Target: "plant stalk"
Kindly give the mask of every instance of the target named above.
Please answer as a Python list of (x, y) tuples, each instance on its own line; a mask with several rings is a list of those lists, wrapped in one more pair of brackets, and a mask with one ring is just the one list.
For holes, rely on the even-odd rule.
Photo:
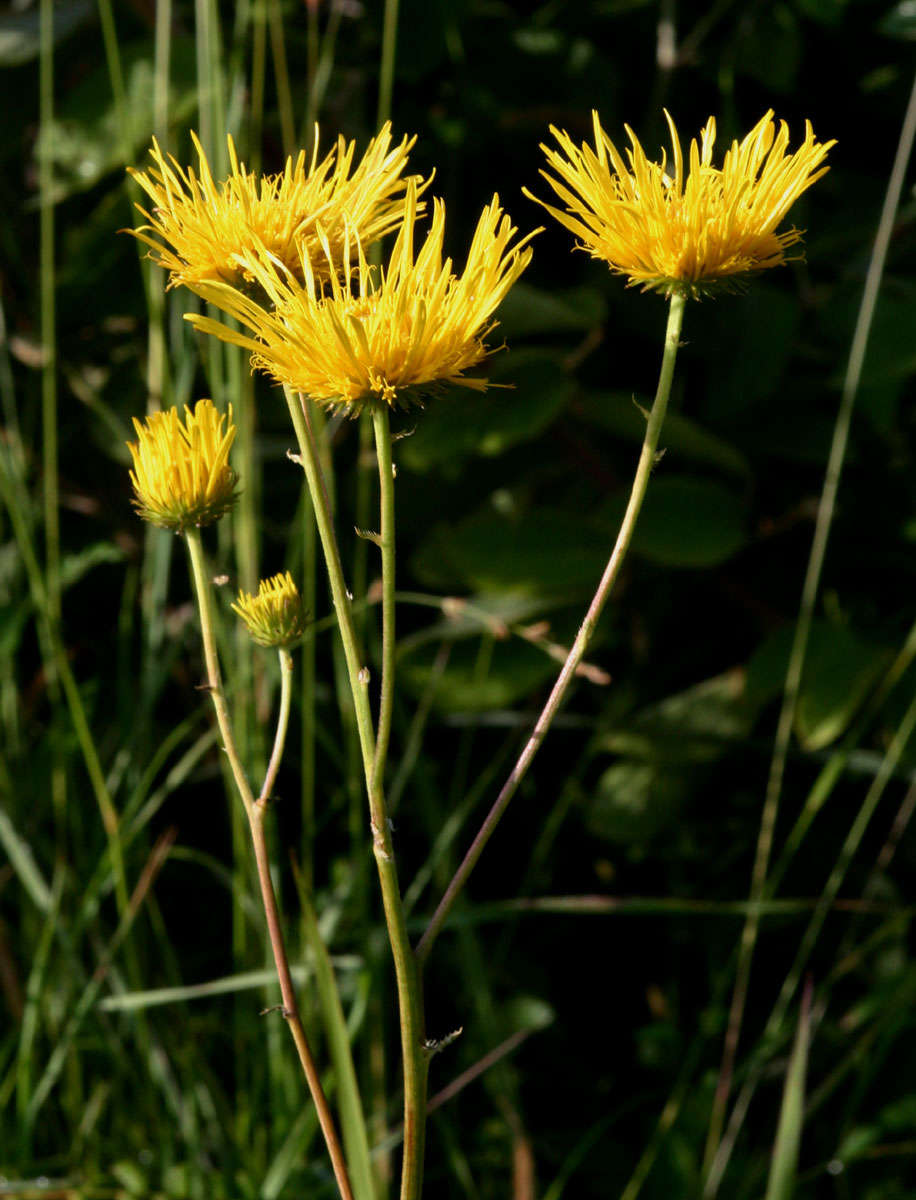
[(392, 443), (388, 408), (379, 406), (373, 412), (373, 417), (380, 486), (380, 527), (379, 544), (382, 561), (382, 672), (376, 744), (373, 771), (374, 779), (383, 784), (391, 729), (394, 691), (396, 641), (395, 610), (395, 511), (394, 486), (395, 470), (392, 457)]
[(395, 969), (399, 1007), (404, 1077), (404, 1140), (400, 1200), (419, 1200), (422, 1184), (425, 1132), (428, 1053), (425, 1044), (423, 1008), (419, 974), (407, 930), (406, 917), (400, 891), (383, 783), (375, 769), (376, 745), (368, 691), (369, 671), (363, 664), (353, 620), (350, 595), (347, 591), (321, 466), (304, 398), (284, 389), (300, 452), (298, 458), (308, 483), (325, 560), (354, 703), (369, 804), (373, 851), (379, 876), (385, 918)]
[(391, 114), (395, 66), (399, 0), (385, 0), (377, 114), (377, 123), (379, 127), (390, 118)]
[[(277, 902), (270, 873), (270, 866), (264, 822), (267, 810), (266, 796), (273, 781), (269, 769), (261, 799), (255, 800), (238, 754), (224, 692), (216, 647), (212, 599), (199, 529), (193, 528), (185, 532), (198, 604), (208, 685), (224, 746), (236, 786), (249, 821), (263, 905), (281, 993), (283, 1015), (289, 1027), (316, 1110), (342, 1200), (353, 1200), (345, 1159), (331, 1113), (301, 1019), (288, 961)], [(283, 719), (283, 702), (281, 698), (281, 716), (271, 766), (278, 765), (283, 746), (279, 730), (288, 724), (289, 694), (291, 687), (291, 659), (283, 674), (283, 687), (286, 693), (286, 720)]]
[(668, 403), (686, 300), (681, 294), (671, 296), (660, 375), (655, 398), (647, 419), (647, 427), (629, 500), (614, 547), (597, 590), (549, 697), (521, 754), (449, 885), (416, 949), (417, 960), (421, 970), (449, 913), (530, 765), (566, 695), (621, 568), (632, 538), (657, 455), (657, 446)]
[(60, 623), (61, 611), (60, 549), (58, 465), (57, 358), (55, 290), (55, 220), (51, 134), (54, 115), (54, 41), (53, 24), (54, 10), (52, 0), (41, 0), (39, 12), (39, 36), (40, 40), (39, 81), (40, 124), (45, 139), (38, 163), (39, 181), (40, 273), (40, 328), (43, 357), (41, 374), (42, 414), (42, 479), (47, 613), (49, 621), (55, 627)]
[(281, 647), (278, 651), (281, 676), (281, 691), (276, 733), (270, 758), (258, 802), (266, 805), (270, 800), (284, 750), (289, 721), (291, 705), (293, 670), (292, 656), (287, 649)]

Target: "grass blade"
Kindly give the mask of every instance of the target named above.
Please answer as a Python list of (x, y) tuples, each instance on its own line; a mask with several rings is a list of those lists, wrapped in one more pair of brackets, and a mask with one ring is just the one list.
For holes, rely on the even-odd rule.
[(810, 978), (804, 992), (795, 1041), (786, 1076), (779, 1121), (765, 1200), (791, 1200), (795, 1184), (804, 1116), (805, 1085), (810, 1038), (812, 987)]
[(304, 890), (298, 870), (296, 876), (306, 937), (313, 958), (316, 987), (323, 1015), (329, 1050), (336, 1075), (340, 1121), (352, 1186), (357, 1200), (375, 1200), (375, 1190), (366, 1122), (351, 1051), (350, 1039), (330, 956), (322, 940), (310, 896)]

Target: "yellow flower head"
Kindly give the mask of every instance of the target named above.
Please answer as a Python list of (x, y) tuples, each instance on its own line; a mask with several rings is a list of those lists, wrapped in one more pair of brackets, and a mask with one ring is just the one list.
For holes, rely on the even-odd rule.
[(201, 294), (233, 316), (256, 335), (253, 340), (207, 318), (188, 313), (187, 319), (200, 329), (254, 351), (251, 363), (294, 391), (304, 393), (321, 403), (354, 412), (374, 403), (405, 405), (449, 382), (484, 391), (488, 380), (463, 375), (492, 352), (484, 340), (494, 327), (493, 312), (530, 261), (530, 234), (521, 239), (495, 195), (480, 217), (462, 275), (454, 274), (451, 259), (442, 257), (445, 213), (442, 201), (435, 200), (431, 228), (417, 254), (414, 250), (414, 228), (418, 213), (416, 185), (409, 183), (403, 221), (387, 265), (378, 272), (367, 264), (359, 238), (352, 253), (346, 239), (341, 257), (320, 229), (322, 255), (314, 256), (303, 241), (301, 264), (304, 286), (299, 285), (297, 277), (263, 255), (247, 263), (274, 306), (269, 313), (238, 291), (217, 284), (202, 287)]
[(235, 503), (237, 476), (228, 464), (228, 455), (236, 434), (230, 405), (228, 416), (219, 413), (210, 399), (201, 399), (192, 411), (186, 407), (183, 421), (176, 408), (152, 414), (141, 423), (134, 419), (137, 443), (127, 443), (133, 459), (134, 468), (130, 473), (135, 494), (134, 505), (143, 519), (180, 534), (188, 527), (210, 524), (225, 514)]
[(239, 162), (231, 136), (228, 140), (231, 173), (225, 182), (215, 183), (204, 150), (192, 132), (199, 163), (198, 171), (182, 168), (172, 156), (165, 156), (154, 138), (150, 153), (155, 165), (147, 173), (127, 168), (154, 203), (151, 212), (137, 205), (147, 223), (130, 232), (152, 248), (151, 258), (170, 272), (169, 287), (183, 284), (198, 292), (200, 283), (218, 280), (241, 286), (251, 279), (241, 260), (264, 250), (295, 274), (300, 268), (299, 243), (318, 251), (317, 224), (336, 252), (346, 232), (356, 232), (367, 245), (395, 229), (402, 219), (406, 181), (400, 177), (415, 139), (405, 138), (393, 148), (390, 123), (386, 123), (354, 167), (355, 144), (339, 137), (336, 146), (319, 162), (317, 156), (317, 129), (314, 154), (308, 164), (303, 150), (294, 161), (288, 157), (283, 173), (259, 177)]
[(687, 170), (675, 125), (666, 110), (674, 157), (670, 169), (663, 150), (661, 163), (649, 162), (633, 130), (625, 126), (630, 142), (625, 162), (593, 113), (595, 145), (575, 146), (568, 134), (551, 127), (561, 151), (541, 145), (555, 175), (540, 171), (566, 207), (560, 210), (531, 196), (580, 239), (581, 247), (645, 289), (700, 295), (738, 282), (750, 273), (786, 262), (786, 250), (801, 241), (801, 232), (794, 228), (779, 234), (775, 232), (795, 200), (830, 168), (820, 166), (834, 142), (816, 143), (809, 121), (801, 147), (788, 154), (789, 131), (784, 121), (777, 128), (770, 110), (741, 142), (733, 141), (720, 169), (712, 161), (717, 126), (711, 116), (697, 141), (691, 140)]
[(260, 582), (257, 596), (240, 590), (238, 599), (231, 607), (243, 621), (250, 636), (260, 645), (268, 647), (287, 647), (299, 640), (305, 630), (305, 616), (298, 590), (290, 573), (286, 572)]

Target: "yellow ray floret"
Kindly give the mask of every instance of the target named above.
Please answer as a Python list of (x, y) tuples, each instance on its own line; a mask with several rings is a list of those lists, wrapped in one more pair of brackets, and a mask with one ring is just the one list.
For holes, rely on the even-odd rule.
[(243, 621), (250, 636), (260, 645), (270, 647), (287, 647), (300, 639), (305, 629), (305, 616), (299, 592), (290, 573), (286, 572), (260, 582), (257, 596), (240, 590), (238, 599), (231, 607)]
[(150, 153), (155, 165), (146, 172), (128, 169), (154, 203), (151, 211), (137, 205), (147, 223), (130, 232), (152, 248), (151, 258), (169, 271), (169, 287), (183, 284), (196, 291), (200, 283), (217, 280), (240, 285), (250, 279), (239, 260), (265, 250), (295, 274), (300, 268), (299, 241), (316, 252), (318, 223), (336, 252), (346, 231), (357, 233), (366, 245), (396, 229), (402, 218), (406, 181), (401, 177), (415, 139), (405, 138), (393, 147), (390, 123), (386, 123), (355, 166), (355, 144), (339, 137), (336, 146), (319, 162), (317, 155), (317, 132), (310, 162), (302, 150), (295, 160), (288, 158), (282, 174), (259, 176), (239, 162), (231, 136), (228, 140), (231, 173), (226, 181), (217, 183), (198, 139), (191, 133), (199, 161), (198, 170), (182, 168), (172, 156), (165, 156), (154, 138)]
[(712, 164), (717, 125), (711, 116), (697, 141), (692, 139), (686, 165), (675, 125), (666, 110), (674, 161), (649, 162), (632, 129), (625, 127), (631, 145), (621, 156), (593, 111), (595, 146), (576, 146), (566, 132), (550, 127), (560, 150), (541, 145), (553, 173), (540, 171), (565, 206), (562, 210), (534, 198), (579, 239), (581, 247), (635, 284), (667, 292), (704, 293), (786, 261), (786, 251), (800, 241), (802, 233), (794, 228), (782, 233), (775, 232), (798, 197), (830, 168), (821, 165), (834, 142), (817, 143), (809, 121), (800, 148), (788, 154), (789, 130), (783, 121), (777, 127), (770, 110), (741, 142), (733, 141), (720, 168)]
[(236, 434), (230, 405), (228, 415), (220, 414), (210, 399), (201, 399), (192, 410), (185, 407), (183, 420), (175, 408), (149, 415), (142, 423), (133, 419), (138, 442), (128, 444), (134, 466), (130, 474), (135, 494), (134, 505), (143, 519), (178, 533), (190, 527), (211, 524), (231, 508), (236, 498), (237, 476), (228, 464), (228, 456)]
[(218, 285), (203, 286), (201, 293), (253, 332), (252, 339), (210, 319), (192, 314), (186, 316), (197, 328), (252, 350), (252, 363), (282, 384), (321, 403), (355, 411), (375, 402), (404, 405), (449, 382), (484, 391), (488, 381), (463, 374), (492, 352), (484, 340), (494, 326), (493, 313), (530, 260), (530, 235), (515, 241), (517, 232), (495, 195), (479, 219), (462, 275), (454, 274), (451, 259), (442, 257), (445, 214), (443, 202), (435, 200), (431, 228), (417, 254), (414, 250), (414, 229), (418, 211), (416, 186), (409, 183), (403, 221), (386, 268), (369, 267), (357, 238), (352, 253), (346, 241), (340, 258), (328, 238), (321, 233), (322, 255), (313, 255), (307, 243), (301, 243), (303, 287), (294, 274), (263, 255), (247, 264), (274, 307), (268, 312), (239, 291)]

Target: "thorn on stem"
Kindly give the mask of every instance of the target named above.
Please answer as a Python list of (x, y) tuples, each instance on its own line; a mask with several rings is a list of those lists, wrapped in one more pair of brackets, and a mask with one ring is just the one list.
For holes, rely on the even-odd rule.
[(259, 1015), (263, 1017), (274, 1012), (278, 1012), (282, 1015), (284, 1019), (291, 1019), (294, 1014), (291, 1010), (287, 1008), (282, 1004), (279, 1004), (260, 1010)]
[(639, 411), (643, 415), (644, 419), (648, 422), (650, 415), (649, 410), (639, 403), (634, 394), (631, 399), (633, 404)]
[(354, 529), (357, 536), (362, 539), (373, 543), (381, 549), (382, 543), (381, 535), (376, 532), (368, 530), (355, 526)]
[(446, 1048), (460, 1037), (463, 1032), (463, 1026), (459, 1028), (439, 1039), (426, 1039), (423, 1043), (423, 1049), (427, 1057), (430, 1059)]

